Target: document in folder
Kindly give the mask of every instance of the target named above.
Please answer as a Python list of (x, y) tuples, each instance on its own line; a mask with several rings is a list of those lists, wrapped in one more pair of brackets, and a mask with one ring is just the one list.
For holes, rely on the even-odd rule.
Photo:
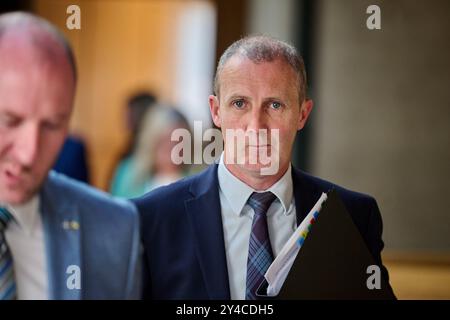
[[(394, 299), (392, 292), (379, 271), (381, 289), (369, 289), (367, 283), (373, 272), (367, 272), (368, 267), (376, 264), (363, 239), (336, 191), (332, 190), (327, 194), (327, 199), (323, 204), (319, 215), (296, 257), (294, 262), (278, 295), (271, 298), (280, 299)], [(256, 293), (262, 298), (268, 298), (266, 292), (268, 283), (264, 281)]]

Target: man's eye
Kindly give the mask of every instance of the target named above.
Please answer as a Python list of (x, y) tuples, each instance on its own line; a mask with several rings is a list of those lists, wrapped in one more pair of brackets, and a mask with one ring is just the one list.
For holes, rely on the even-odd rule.
[(53, 122), (46, 122), (42, 124), (45, 129), (51, 130), (51, 131), (60, 129), (62, 127), (61, 123)]
[(9, 116), (0, 116), (0, 124), (5, 127), (13, 127), (17, 126), (20, 122), (20, 119), (15, 117)]
[(241, 109), (243, 108), (245, 104), (243, 100), (237, 100), (233, 102), (233, 104), (236, 108)]
[(281, 103), (277, 102), (273, 102), (270, 104), (271, 108), (276, 109), (282, 108), (280, 107), (282, 106)]

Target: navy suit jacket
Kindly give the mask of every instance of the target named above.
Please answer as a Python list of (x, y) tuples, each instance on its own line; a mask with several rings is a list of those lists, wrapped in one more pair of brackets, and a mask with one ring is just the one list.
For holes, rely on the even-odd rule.
[(87, 152), (85, 144), (82, 139), (72, 136), (68, 136), (65, 141), (62, 149), (53, 168), (57, 172), (62, 173), (71, 178), (87, 183), (89, 183), (89, 173), (87, 159)]
[[(217, 170), (218, 165), (214, 164), (201, 173), (156, 190), (134, 200), (141, 214), (142, 234), (144, 249), (144, 298), (161, 299), (230, 299), (230, 293), (222, 223)], [(292, 174), (298, 224), (302, 221), (319, 198), (322, 192), (327, 192), (333, 187), (337, 190), (353, 220), (378, 265), (382, 266), (380, 254), (384, 245), (382, 239), (382, 220), (376, 201), (370, 196), (350, 191), (326, 181), (317, 178), (293, 168)], [(387, 268), (381, 267), (384, 278), (388, 281)]]

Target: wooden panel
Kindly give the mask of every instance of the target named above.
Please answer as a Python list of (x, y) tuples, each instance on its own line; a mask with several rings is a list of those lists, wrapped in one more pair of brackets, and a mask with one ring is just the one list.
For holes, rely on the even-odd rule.
[(245, 35), (246, 31), (247, 7), (248, 5), (247, 0), (215, 0), (218, 14), (217, 19), (218, 19), (217, 42), (216, 58), (219, 59), (222, 54), (231, 44)]
[[(174, 100), (173, 83), (175, 78), (174, 63), (176, 48), (176, 23), (178, 15), (189, 5), (189, 1), (166, 1), (162, 0), (146, 1), (61, 1), (35, 0), (33, 3), (34, 11), (59, 26), (72, 43), (78, 64), (79, 81), (74, 113), (71, 124), (72, 130), (82, 135), (87, 139), (89, 151), (89, 160), (93, 185), (105, 189), (108, 183), (107, 179), (112, 166), (126, 139), (124, 120), (124, 104), (128, 95), (139, 89), (150, 89), (163, 100), (170, 102)], [(81, 9), (81, 30), (69, 30), (64, 26), (67, 16), (66, 9), (69, 4), (78, 4)]]

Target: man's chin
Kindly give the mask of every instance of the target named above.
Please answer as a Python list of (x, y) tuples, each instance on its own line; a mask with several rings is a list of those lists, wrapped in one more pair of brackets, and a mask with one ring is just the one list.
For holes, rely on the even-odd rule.
[(29, 190), (5, 190), (1, 187), (0, 190), (2, 189), (0, 199), (0, 203), (6, 203), (10, 205), (19, 205), (23, 204), (27, 202), (32, 198), (35, 193)]
[(279, 167), (275, 167), (270, 164), (268, 165), (264, 165), (259, 163), (255, 164), (251, 164), (248, 163), (244, 164), (238, 164), (242, 169), (255, 176), (269, 176), (276, 175), (278, 172)]

